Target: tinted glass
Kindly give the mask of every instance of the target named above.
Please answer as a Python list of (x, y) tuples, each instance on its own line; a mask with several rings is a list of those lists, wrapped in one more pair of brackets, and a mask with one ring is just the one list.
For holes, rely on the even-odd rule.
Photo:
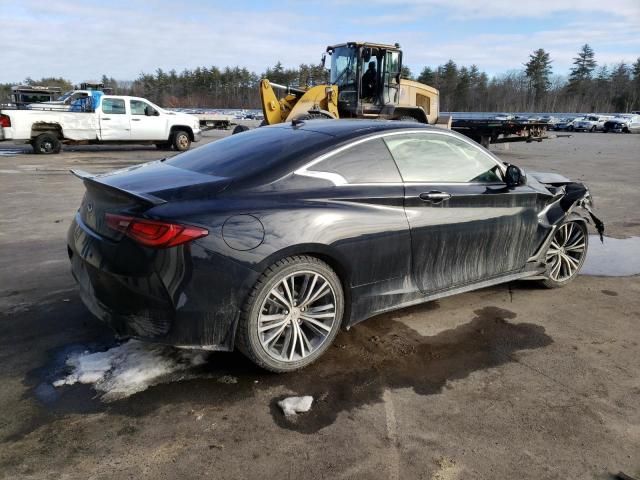
[(396, 162), (404, 181), (409, 182), (500, 182), (499, 168), (494, 160), (486, 153), (479, 148), (460, 139), (451, 136), (438, 134), (408, 134), (386, 137), (385, 140)]
[(125, 101), (122, 99), (115, 99), (105, 98), (102, 102), (102, 109), (103, 113), (110, 114), (126, 114), (125, 107)]
[(289, 127), (262, 127), (253, 130), (230, 136), (176, 156), (166, 162), (171, 165), (205, 174), (223, 177), (246, 177), (261, 171), (269, 171), (274, 174), (279, 173), (279, 169), (293, 171), (305, 156), (331, 144), (336, 140), (331, 136), (301, 129), (295, 130)]
[(348, 183), (373, 183), (400, 182), (401, 178), (387, 147), (382, 139), (374, 139), (355, 145), (320, 162), (308, 170), (335, 173), (346, 179)]

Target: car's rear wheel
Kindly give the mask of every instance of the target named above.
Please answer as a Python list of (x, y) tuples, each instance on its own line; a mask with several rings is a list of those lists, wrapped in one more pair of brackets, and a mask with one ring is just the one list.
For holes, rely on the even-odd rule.
[(325, 262), (311, 256), (292, 256), (279, 261), (267, 269), (253, 288), (243, 309), (236, 339), (238, 348), (251, 360), (262, 368), (279, 373), (293, 371), (307, 366), (323, 354), (333, 341), (340, 327), (344, 309), (344, 296), (340, 280), (336, 274)]
[(590, 130), (590, 132), (596, 132), (597, 127), (596, 126), (592, 126)]
[(564, 286), (572, 281), (578, 274), (586, 258), (588, 246), (588, 232), (585, 223), (581, 221), (568, 221), (559, 226), (553, 235), (553, 238), (547, 250), (545, 259), (546, 267), (546, 278), (542, 281), (543, 285), (549, 288), (558, 288)]

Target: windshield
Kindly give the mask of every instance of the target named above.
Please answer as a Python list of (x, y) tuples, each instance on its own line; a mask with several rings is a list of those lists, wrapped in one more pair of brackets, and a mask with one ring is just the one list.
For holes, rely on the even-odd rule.
[(57, 101), (61, 101), (63, 102), (68, 98), (74, 93), (74, 91), (70, 91), (65, 93), (57, 99)]
[(331, 53), (331, 71), (330, 82), (340, 87), (349, 84), (355, 84), (356, 82), (357, 51), (355, 48), (343, 47), (338, 47)]

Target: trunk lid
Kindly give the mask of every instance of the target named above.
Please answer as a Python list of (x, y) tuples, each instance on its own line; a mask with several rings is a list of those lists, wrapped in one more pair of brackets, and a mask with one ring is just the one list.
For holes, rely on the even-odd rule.
[(86, 189), (78, 214), (85, 226), (99, 234), (113, 240), (119, 240), (124, 234), (113, 230), (106, 225), (105, 217), (107, 213), (139, 216), (151, 208), (170, 202), (189, 200), (194, 198), (203, 199), (212, 197), (226, 188), (230, 184), (230, 179), (203, 174), (179, 168), (158, 161), (100, 175), (92, 175), (85, 172), (72, 170), (73, 174), (84, 181)]

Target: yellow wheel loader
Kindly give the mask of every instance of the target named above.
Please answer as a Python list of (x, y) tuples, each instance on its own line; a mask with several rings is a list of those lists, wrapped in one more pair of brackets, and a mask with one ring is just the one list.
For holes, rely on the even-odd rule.
[[(413, 81), (401, 78), (402, 64), (402, 52), (398, 44), (390, 45), (362, 42), (349, 42), (328, 47), (321, 60), (324, 66), (328, 53), (331, 65), (329, 84), (298, 88), (275, 84), (266, 79), (260, 81), (260, 90), (264, 119), (263, 124), (270, 125), (288, 121), (316, 118), (371, 118), (407, 120), (433, 124), (437, 122), (439, 111), (439, 92), (435, 88)], [(274, 89), (284, 91), (284, 97), (278, 98)]]

